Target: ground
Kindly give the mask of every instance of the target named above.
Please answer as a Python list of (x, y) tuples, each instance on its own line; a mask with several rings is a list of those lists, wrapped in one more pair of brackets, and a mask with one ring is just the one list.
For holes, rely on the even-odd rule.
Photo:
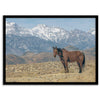
[(84, 68), (82, 73), (78, 73), (79, 71), (79, 67), (78, 67), (76, 62), (72, 63), (69, 63), (69, 73), (64, 73), (64, 68), (60, 61), (54, 61), (56, 62), (51, 62), (37, 63), (25, 64), (9, 65), (6, 66), (6, 82), (95, 82), (95, 61), (87, 61)]

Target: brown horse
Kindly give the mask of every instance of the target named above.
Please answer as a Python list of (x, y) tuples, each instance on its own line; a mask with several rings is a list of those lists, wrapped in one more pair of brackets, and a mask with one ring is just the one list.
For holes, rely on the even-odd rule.
[(82, 73), (82, 67), (84, 67), (85, 63), (85, 56), (83, 52), (77, 51), (68, 51), (64, 49), (56, 48), (58, 47), (53, 47), (53, 54), (55, 58), (57, 54), (58, 55), (64, 67), (65, 71), (66, 72), (64, 73), (69, 72), (68, 67), (68, 62), (75, 62), (76, 61), (78, 65), (80, 70), (79, 69), (79, 73)]

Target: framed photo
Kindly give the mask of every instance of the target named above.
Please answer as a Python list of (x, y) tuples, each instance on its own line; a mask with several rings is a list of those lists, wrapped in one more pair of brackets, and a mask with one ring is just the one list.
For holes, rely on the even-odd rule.
[(98, 83), (98, 16), (96, 15), (42, 15), (29, 15), (31, 16), (26, 15), (22, 16), (23, 15), (4, 15), (3, 18), (3, 85), (97, 85)]

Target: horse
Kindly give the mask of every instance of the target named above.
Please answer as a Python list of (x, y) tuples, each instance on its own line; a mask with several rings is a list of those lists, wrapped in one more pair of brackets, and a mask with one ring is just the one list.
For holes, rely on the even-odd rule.
[(82, 68), (84, 68), (85, 64), (85, 54), (83, 52), (79, 51), (69, 51), (63, 48), (63, 49), (55, 47), (53, 47), (53, 55), (55, 58), (57, 54), (59, 56), (60, 60), (62, 63), (64, 67), (65, 71), (65, 73), (68, 73), (69, 72), (68, 67), (68, 62), (77, 62), (77, 63), (79, 67), (79, 73), (82, 73)]

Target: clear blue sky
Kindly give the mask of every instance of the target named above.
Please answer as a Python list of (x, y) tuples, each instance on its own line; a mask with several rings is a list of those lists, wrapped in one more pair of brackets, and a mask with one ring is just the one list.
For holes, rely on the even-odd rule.
[(14, 22), (18, 24), (20, 26), (28, 28), (32, 28), (36, 26), (38, 24), (46, 24), (48, 26), (52, 26), (57, 27), (64, 28), (64, 29), (69, 31), (75, 29), (80, 29), (84, 31), (87, 31), (91, 29), (91, 28), (95, 28), (95, 18), (6, 18), (6, 21), (10, 22)]

